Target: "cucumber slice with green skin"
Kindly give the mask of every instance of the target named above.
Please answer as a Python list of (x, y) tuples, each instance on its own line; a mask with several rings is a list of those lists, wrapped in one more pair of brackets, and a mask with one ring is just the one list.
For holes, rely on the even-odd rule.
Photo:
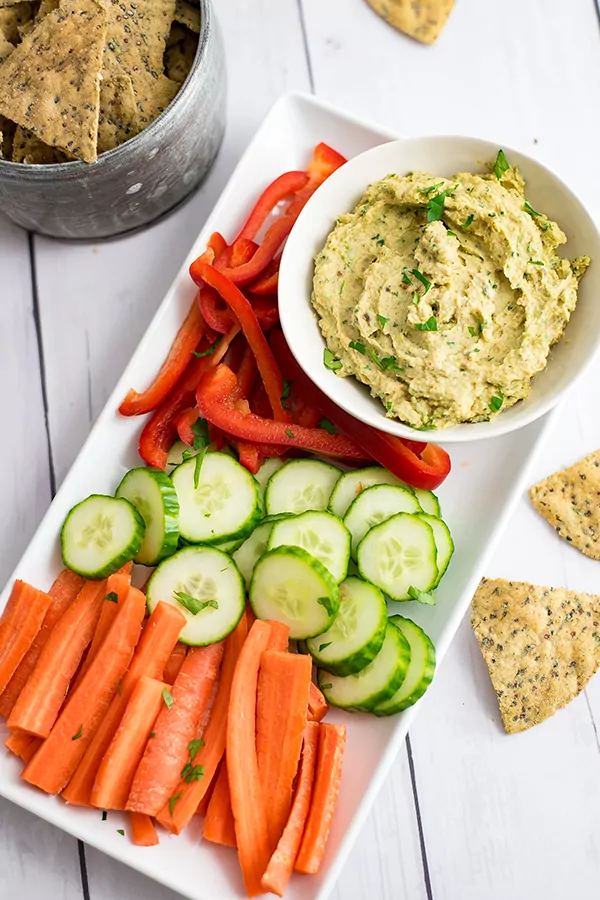
[(272, 475), (268, 481), (265, 496), (266, 511), (268, 515), (285, 512), (299, 514), (308, 510), (326, 510), (334, 487), (341, 475), (341, 470), (330, 464), (316, 459), (294, 459), (289, 461)]
[(145, 523), (137, 509), (126, 499), (100, 495), (91, 495), (71, 509), (66, 518), (61, 531), (62, 558), (68, 568), (88, 579), (100, 580), (114, 573), (138, 554), (145, 534)]
[(259, 558), (266, 552), (269, 538), (274, 523), (290, 517), (286, 514), (279, 515), (269, 516), (262, 520), (249, 537), (244, 540), (239, 548), (232, 555), (248, 587), (250, 583), (255, 566)]
[(350, 533), (339, 518), (325, 511), (309, 511), (296, 516), (288, 517), (283, 520), (273, 524), (268, 543), (269, 550), (279, 546), (293, 546), (302, 548), (321, 562), (334, 578), (337, 583), (343, 581), (347, 574), (350, 551)]
[(245, 538), (240, 538), (232, 540), (213, 545), (218, 549), (222, 551), (231, 555), (245, 542)]
[(180, 504), (179, 525), (182, 538), (191, 543), (219, 544), (247, 536), (254, 528), (261, 516), (260, 499), (258, 485), (253, 476), (230, 455), (219, 452), (208, 452), (202, 461), (199, 477), (195, 487), (196, 459), (191, 459), (183, 463), (173, 472), (172, 479)]
[(308, 638), (326, 631), (332, 623), (339, 609), (340, 597), (338, 586), (330, 574), (320, 562), (305, 551), (296, 547), (278, 547), (265, 553), (256, 564), (249, 588), (249, 599), (254, 612), (258, 618), (278, 621), (288, 625), (290, 629), (290, 638), (298, 640)]
[(386, 469), (379, 466), (372, 466), (344, 473), (335, 486), (331, 495), (328, 508), (333, 513), (341, 518), (345, 516), (351, 504), (363, 490), (373, 486), (385, 484), (403, 487), (413, 493), (413, 488), (407, 485)]
[(448, 527), (444, 521), (436, 516), (425, 513), (419, 513), (419, 518), (428, 523), (433, 530), (437, 553), (436, 556), (436, 563), (438, 570), (438, 575), (435, 584), (433, 585), (434, 589), (440, 582), (447, 569), (454, 551), (454, 544)]
[(422, 489), (414, 488), (414, 492), (424, 512), (432, 516), (441, 517), (441, 508), (438, 498), (430, 491)]
[[(190, 546), (182, 549), (169, 558), (161, 562), (152, 575), (146, 589), (148, 608), (151, 614), (160, 601), (174, 605), (185, 617), (186, 623), (179, 635), (179, 640), (188, 645), (202, 646), (221, 641), (237, 626), (245, 607), (245, 591), (242, 577), (231, 558), (217, 548), (206, 546)], [(216, 604), (206, 606), (194, 614), (174, 596), (179, 592), (202, 603)]]
[(405, 487), (389, 485), (376, 485), (361, 492), (357, 498), (353, 501), (344, 518), (344, 523), (352, 535), (352, 557), (356, 559), (358, 545), (370, 528), (381, 523), (399, 512), (416, 513), (421, 512), (421, 508), (414, 494)]
[(386, 632), (388, 617), (386, 601), (380, 590), (358, 578), (349, 577), (340, 586), (340, 607), (338, 613), (329, 629), (319, 636), (307, 640), (306, 645), (317, 665), (339, 676), (344, 676), (358, 673), (372, 661), (381, 649)]
[(390, 622), (403, 633), (410, 645), (411, 651), (410, 663), (404, 680), (399, 688), (393, 696), (377, 705), (372, 711), (379, 716), (386, 716), (396, 713), (413, 705), (425, 692), (433, 679), (436, 662), (435, 648), (430, 639), (420, 627), (410, 620), (398, 615), (390, 616)]
[(161, 469), (140, 467), (131, 470), (125, 475), (118, 487), (115, 496), (126, 499), (135, 506), (145, 522), (145, 535), (139, 550), (134, 559), (136, 563), (148, 566), (155, 566), (164, 558), (171, 555), (177, 550), (179, 539), (179, 505), (176, 492), (170, 479)]
[(193, 451), (187, 444), (180, 440), (177, 440), (171, 447), (168, 453), (166, 466), (165, 470), (168, 475), (172, 474), (173, 469), (179, 465), (184, 461), (183, 454), (186, 453), (186, 458), (189, 458), (191, 454), (196, 455), (201, 451)]
[(274, 473), (284, 465), (284, 461), (279, 457), (267, 457), (262, 465), (254, 476), (259, 483), (262, 493), (264, 494), (269, 480)]
[(361, 576), (375, 585), (393, 600), (402, 601), (411, 599), (407, 590), (412, 586), (425, 593), (431, 590), (437, 579), (437, 550), (433, 531), (430, 525), (417, 515), (402, 512), (371, 528), (358, 546), (357, 563)]
[(404, 681), (410, 662), (410, 644), (399, 629), (387, 622), (384, 640), (380, 651), (370, 663), (358, 673), (341, 677), (323, 669), (318, 669), (318, 685), (330, 704), (347, 709), (370, 710), (394, 695)]

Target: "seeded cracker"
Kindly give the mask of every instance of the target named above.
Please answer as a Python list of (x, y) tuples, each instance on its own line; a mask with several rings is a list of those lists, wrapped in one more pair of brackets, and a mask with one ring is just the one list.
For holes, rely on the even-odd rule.
[(443, 28), (454, 5), (454, 0), (366, 0), (375, 11), (392, 25), (422, 43), (431, 44), (436, 41)]
[(25, 128), (49, 146), (64, 150), (72, 156), (92, 163), (96, 158), (100, 72), (106, 28), (106, 17), (103, 9), (93, 0), (64, 0), (60, 7), (46, 16), (13, 52), (0, 68), (0, 113)]
[(471, 623), (490, 673), (506, 732), (513, 733), (523, 731), (543, 721), (565, 706), (583, 690), (600, 665), (600, 597), (559, 588), (540, 587), (525, 583), (482, 579), (472, 601)]
[(167, 47), (164, 58), (165, 62), (165, 73), (172, 80), (182, 84), (185, 80), (193, 64), (198, 46), (198, 37), (187, 29), (181, 41)]
[(126, 73), (118, 74), (114, 73), (102, 81), (100, 97), (100, 114), (98, 130), (98, 154), (102, 153), (117, 147), (139, 132), (137, 107), (131, 79)]
[(0, 32), (0, 64), (8, 57), (15, 48), (14, 44), (5, 39), (2, 32)]
[(14, 135), (12, 150), (12, 161), (32, 165), (41, 165), (67, 162), (71, 159), (61, 150), (49, 146), (41, 141), (31, 133), (17, 125)]
[(14, 44), (19, 43), (20, 39), (19, 27), (30, 21), (33, 16), (33, 4), (29, 2), (21, 2), (5, 8), (0, 8), (0, 31), (8, 41)]
[(538, 512), (549, 522), (559, 535), (586, 555), (594, 559), (600, 559), (600, 451), (595, 451), (571, 467), (550, 476), (531, 488), (529, 492), (532, 503)]
[(176, 0), (174, 16), (175, 21), (184, 25), (193, 32), (199, 34), (201, 21), (199, 8), (184, 0)]

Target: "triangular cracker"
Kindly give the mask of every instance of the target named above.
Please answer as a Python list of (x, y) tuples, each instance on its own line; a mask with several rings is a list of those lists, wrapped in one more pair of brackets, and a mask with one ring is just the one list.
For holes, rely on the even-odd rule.
[(185, 0), (176, 0), (174, 16), (175, 21), (184, 25), (193, 32), (199, 34), (201, 22), (200, 11), (198, 6), (193, 5)]
[(0, 113), (30, 131), (44, 143), (63, 150), (72, 156), (91, 162), (95, 160), (98, 127), (100, 74), (106, 29), (106, 13), (94, 0), (64, 0), (60, 7), (43, 18), (0, 67)]
[(25, 0), (5, 8), (0, 8), (0, 31), (6, 39), (14, 44), (18, 43), (20, 39), (19, 27), (22, 26), (33, 18), (33, 4)]
[(543, 721), (565, 706), (583, 690), (600, 665), (600, 597), (559, 588), (542, 587), (520, 582), (482, 579), (472, 601), (471, 624), (490, 673), (506, 732), (513, 733), (523, 731)]
[(100, 100), (100, 115), (98, 131), (98, 154), (103, 153), (116, 147), (133, 137), (139, 131), (136, 101), (130, 77), (124, 73), (119, 74), (115, 72), (103, 78), (101, 87)]
[(181, 41), (167, 47), (164, 58), (165, 62), (165, 73), (172, 80), (182, 84), (187, 77), (192, 67), (198, 47), (198, 39), (196, 35), (186, 29), (186, 33)]
[(12, 161), (32, 165), (42, 165), (60, 163), (71, 161), (69, 157), (61, 150), (49, 146), (20, 126), (17, 126), (13, 139), (12, 152)]
[(15, 45), (7, 40), (4, 36), (2, 32), (0, 32), (0, 64), (14, 51)]
[(600, 559), (600, 451), (595, 451), (573, 466), (550, 476), (531, 488), (529, 492), (532, 503), (537, 510), (552, 526), (558, 534), (586, 555), (594, 559)]

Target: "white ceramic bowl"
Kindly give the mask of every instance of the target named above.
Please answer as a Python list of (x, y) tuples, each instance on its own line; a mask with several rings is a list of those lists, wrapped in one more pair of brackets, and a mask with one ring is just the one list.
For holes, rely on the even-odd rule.
[(584, 205), (559, 177), (537, 161), (516, 150), (503, 146), (509, 161), (519, 166), (525, 178), (527, 198), (533, 207), (542, 211), (559, 224), (569, 239), (561, 252), (571, 258), (586, 254), (592, 258), (592, 263), (581, 283), (578, 304), (561, 340), (552, 348), (546, 369), (535, 377), (530, 395), (490, 421), (421, 432), (385, 416), (381, 401), (371, 397), (367, 387), (352, 377), (340, 378), (323, 366), (324, 341), (310, 303), (314, 256), (323, 246), (339, 215), (353, 210), (367, 186), (390, 173), (402, 175), (416, 169), (449, 178), (459, 172), (486, 172), (486, 161), (495, 159), (499, 145), (475, 138), (455, 136), (430, 136), (404, 139), (383, 144), (352, 159), (327, 180), (305, 207), (290, 235), (281, 262), (279, 282), (279, 297), (281, 324), (293, 354), (308, 376), (340, 406), (362, 421), (396, 436), (447, 442), (465, 441), (497, 436), (527, 425), (551, 409), (588, 367), (600, 345), (600, 235)]

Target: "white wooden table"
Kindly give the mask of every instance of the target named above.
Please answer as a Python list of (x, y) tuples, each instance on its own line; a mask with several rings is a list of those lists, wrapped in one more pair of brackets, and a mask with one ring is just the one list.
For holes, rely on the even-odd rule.
[[(0, 583), (8, 577), (180, 265), (244, 147), (274, 99), (288, 89), (304, 89), (403, 133), (469, 133), (525, 149), (558, 170), (600, 215), (599, 141), (600, 137), (600, 23), (594, 0), (460, 0), (438, 44), (430, 49), (411, 42), (379, 20), (361, 0), (218, 0), (215, 5), (226, 39), (230, 85), (228, 131), (217, 164), (199, 193), (173, 217), (138, 236), (97, 246), (63, 244), (26, 234), (0, 218), (0, 463), (3, 497), (0, 525)], [(475, 641), (465, 620), (338, 884), (335, 900), (426, 900), (596, 900), (600, 895), (600, 743), (595, 720), (600, 718), (600, 676), (573, 704), (542, 726), (514, 738), (503, 734), (493, 693)], [(175, 895), (10, 804), (0, 800), (0, 898), (8, 900), (177, 900)], [(488, 573), (600, 593), (600, 566), (558, 539), (523, 498)], [(600, 364), (569, 400), (564, 416), (536, 466), (540, 477), (600, 446)], [(502, 471), (490, 490), (502, 488)]]

